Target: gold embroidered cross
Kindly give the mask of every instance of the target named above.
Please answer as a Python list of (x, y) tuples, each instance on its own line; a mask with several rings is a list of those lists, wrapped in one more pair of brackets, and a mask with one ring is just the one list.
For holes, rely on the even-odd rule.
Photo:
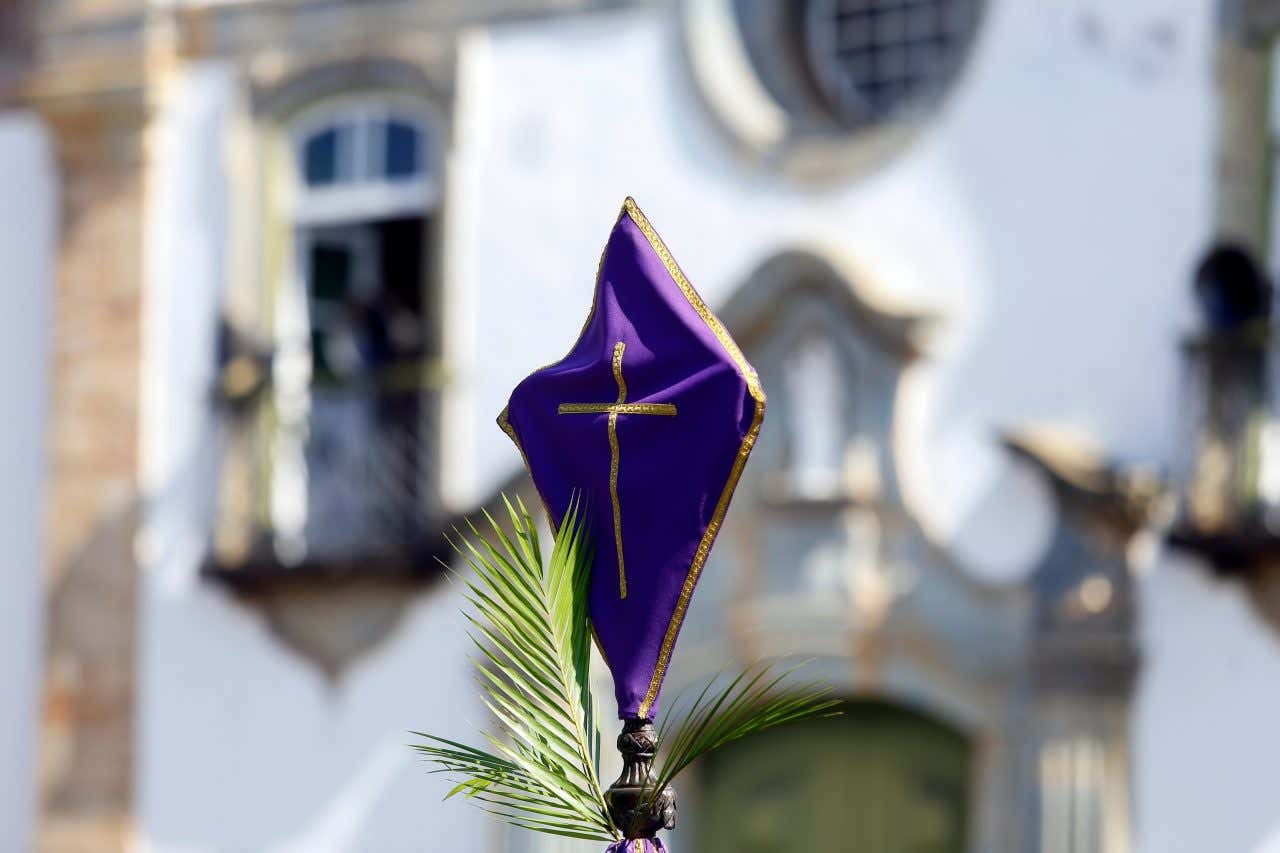
[(620, 392), (615, 403), (561, 403), (558, 408), (558, 414), (591, 414), (608, 413), (608, 435), (611, 452), (610, 475), (610, 488), (616, 549), (618, 561), (620, 598), (626, 599), (627, 594), (626, 576), (624, 564), (619, 500), (617, 487), (620, 461), (620, 454), (616, 427), (619, 414), (636, 415), (656, 415), (673, 417), (677, 415), (676, 405), (668, 403), (626, 403), (627, 389), (622, 369), (625, 343), (619, 340), (614, 347), (612, 363), (613, 373)]

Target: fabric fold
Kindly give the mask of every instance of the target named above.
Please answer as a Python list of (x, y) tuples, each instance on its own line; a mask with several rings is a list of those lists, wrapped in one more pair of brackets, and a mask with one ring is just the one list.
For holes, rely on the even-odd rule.
[(612, 231), (600, 263), (591, 313), (576, 343), (565, 358), (530, 375), (516, 387), (498, 422), (519, 448), (552, 523), (556, 528), (575, 493), (583, 493), (595, 549), (588, 608), (597, 642), (612, 673), (620, 718), (651, 718), (656, 715), (658, 696), (685, 614), (763, 420), (766, 399), (755, 372), (729, 334), (693, 288), (639, 208), (628, 197)]

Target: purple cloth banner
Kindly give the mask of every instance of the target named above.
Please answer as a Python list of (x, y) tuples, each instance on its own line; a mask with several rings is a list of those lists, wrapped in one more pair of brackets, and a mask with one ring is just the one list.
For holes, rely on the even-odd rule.
[(575, 489), (585, 494), (596, 551), (590, 590), (590, 613), (598, 645), (613, 674), (620, 717), (654, 717), (660, 689), (686, 610), (762, 421), (766, 400), (756, 375), (732, 339), (696, 293), (638, 207), (628, 197), (602, 256), (591, 313), (576, 344), (565, 358), (532, 374), (516, 387), (498, 423), (519, 447), (553, 525), (557, 527)]
[(607, 848), (606, 853), (666, 853), (666, 849), (661, 840), (655, 839), (631, 839), (618, 842)]

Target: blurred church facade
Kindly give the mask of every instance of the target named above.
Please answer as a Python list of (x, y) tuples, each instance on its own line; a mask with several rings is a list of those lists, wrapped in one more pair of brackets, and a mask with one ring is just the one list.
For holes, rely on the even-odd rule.
[(4, 709), (22, 759), (0, 846), (45, 851), (561, 851), (450, 802), (403, 745), (417, 727), (465, 738), (484, 714), (470, 680), (460, 596), (437, 568), (449, 524), (529, 484), (493, 419), (516, 381), (569, 346), (585, 312), (600, 246), (624, 196), (633, 194), (757, 367), (771, 400), (765, 429), (696, 597), (667, 689), (671, 694), (738, 659), (808, 659), (849, 704), (844, 720), (777, 733), (707, 761), (685, 789), (674, 849), (1103, 853), (1280, 849), (1280, 814), (1266, 785), (1279, 758), (1280, 652), (1263, 581), (1213, 571), (1204, 549), (1154, 550), (1181, 484), (1153, 473), (1175, 466), (1187, 443), (1178, 340), (1196, 325), (1189, 287), (1198, 258), (1219, 241), (1241, 246), (1275, 269), (1273, 43), (1280, 20), (1265, 3), (984, 0), (378, 0), (357, 4), (294, 0), (64, 0), (20, 5), (0, 25), (0, 162), (34, 176), (0, 206), (5, 226), (35, 237), (11, 248), (50, 294), (47, 351), (46, 466), (22, 482), (44, 496), (43, 557), (24, 560), (42, 617), (11, 632), (30, 670)]

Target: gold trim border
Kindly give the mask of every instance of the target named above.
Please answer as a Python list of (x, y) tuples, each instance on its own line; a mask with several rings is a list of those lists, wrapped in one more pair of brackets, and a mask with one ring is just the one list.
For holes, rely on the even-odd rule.
[(712, 517), (697, 548), (661, 646), (657, 663), (645, 696), (638, 710), (639, 717), (648, 717), (660, 689), (689, 604), (748, 458), (754, 446), (762, 424), (766, 406), (766, 397), (757, 375), (723, 325), (707, 306), (678, 265), (667, 247), (633, 199), (627, 196), (622, 209), (639, 228), (686, 299), (721, 344), (741, 374), (755, 403), (752, 422), (740, 446), (729, 476), (718, 500)]
[[(639, 717), (647, 717), (657, 697), (690, 601), (761, 427), (766, 407), (766, 396), (755, 371), (746, 360), (739, 347), (702, 299), (678, 265), (669, 250), (632, 197), (627, 196), (613, 227), (626, 215), (637, 225), (688, 302), (721, 344), (741, 374), (755, 403), (752, 422), (741, 443), (729, 476), (718, 500), (711, 520), (699, 543), (660, 648), (659, 657), (647, 691), (638, 711)], [(531, 375), (563, 362), (578, 346), (596, 312), (601, 278), (609, 243), (607, 239), (598, 264), (592, 305), (578, 337), (563, 358), (532, 371)], [(505, 406), (497, 420), (498, 425), (514, 443), (532, 479), (532, 471), (520, 441), (508, 418), (508, 411)], [(539, 491), (549, 522), (555, 528), (554, 518), (546, 501)]]
[[(608, 418), (608, 437), (611, 449), (610, 482), (610, 493), (613, 515), (617, 564), (619, 576), (620, 599), (627, 599), (627, 590), (625, 564), (622, 534), (620, 501), (618, 494), (618, 481), (620, 462), (620, 451), (617, 434), (618, 411), (610, 411)], [(619, 391), (616, 403), (620, 405), (626, 402), (627, 388), (623, 374), (623, 360), (626, 344), (622, 341), (617, 341), (613, 350), (612, 369)]]
[(520, 455), (526, 471), (542, 505), (549, 524), (554, 535), (557, 526), (549, 504), (533, 477), (531, 468), (528, 458), (516, 433), (508, 418), (508, 406), (504, 406), (496, 420), (498, 426), (512, 441)]
[(620, 462), (620, 451), (617, 434), (617, 412), (609, 412), (607, 430), (611, 453), (610, 476), (610, 493), (613, 515), (613, 525), (615, 537), (615, 545), (619, 578), (619, 599), (627, 599), (627, 588), (624, 553), (622, 541), (621, 511), (618, 493), (618, 481)]

